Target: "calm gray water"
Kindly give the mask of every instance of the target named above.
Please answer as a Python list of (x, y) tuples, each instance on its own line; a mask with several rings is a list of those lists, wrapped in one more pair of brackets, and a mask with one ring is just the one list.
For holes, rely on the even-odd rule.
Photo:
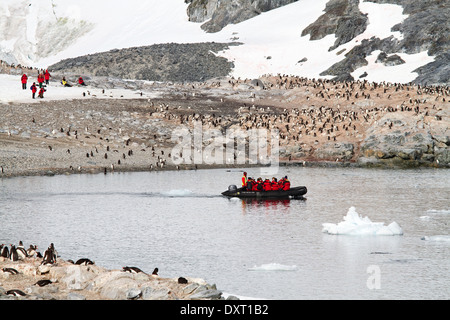
[[(113, 269), (134, 265), (150, 273), (157, 266), (161, 277), (198, 277), (215, 284), (226, 293), (244, 297), (270, 299), (450, 299), (450, 170), (392, 170), (337, 168), (281, 168), (278, 176), (288, 175), (293, 185), (307, 185), (307, 201), (293, 200), (286, 202), (244, 202), (219, 196), (231, 184), (239, 184), (242, 171), (226, 169), (170, 172), (124, 173), (0, 179), (0, 243), (37, 244), (43, 252), (52, 241), (63, 259), (91, 258), (99, 265)], [(355, 207), (358, 213), (374, 222), (397, 222), (405, 234), (398, 236), (352, 235), (330, 235), (322, 232), (322, 223), (340, 223), (351, 207)], [(367, 286), (374, 266), (378, 271), (376, 288)], [(259, 169), (247, 169), (250, 176), (261, 176)]]

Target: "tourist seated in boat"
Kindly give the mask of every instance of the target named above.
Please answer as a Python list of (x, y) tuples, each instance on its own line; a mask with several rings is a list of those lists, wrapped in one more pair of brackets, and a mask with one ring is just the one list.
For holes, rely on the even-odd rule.
[(263, 186), (263, 182), (262, 178), (259, 177), (257, 180), (256, 189), (256, 191), (262, 191), (264, 190)]
[(271, 187), (272, 189), (270, 190), (276, 191), (280, 190), (280, 186), (277, 180), (278, 179), (274, 177), (272, 178)]
[(249, 177), (248, 177), (247, 181), (246, 188), (247, 191), (251, 191), (253, 190), (254, 182), (253, 178)]
[(290, 182), (287, 177), (286, 175), (285, 177), (280, 180), (280, 182), (282, 182), (281, 186), (281, 190), (286, 191), (290, 190)]
[(266, 191), (271, 191), (272, 189), (270, 180), (266, 178), (263, 183), (263, 190)]

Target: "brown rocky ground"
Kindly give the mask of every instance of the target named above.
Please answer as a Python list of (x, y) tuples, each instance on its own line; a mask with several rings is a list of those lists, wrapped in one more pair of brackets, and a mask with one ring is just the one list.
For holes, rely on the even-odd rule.
[[(445, 87), (421, 87), (411, 85), (321, 81), (285, 76), (266, 76), (258, 80), (222, 79), (200, 83), (177, 84), (169, 83), (146, 84), (142, 96), (136, 99), (115, 98), (103, 99), (87, 96), (72, 100), (43, 100), (38, 103), (0, 105), (0, 156), (1, 176), (132, 170), (188, 169), (196, 168), (192, 161), (175, 167), (171, 153), (176, 142), (172, 140), (173, 131), (184, 126), (192, 130), (195, 121), (201, 121), (204, 130), (218, 129), (224, 134), (227, 129), (238, 129), (247, 132), (252, 129), (279, 130), (280, 159), (282, 163), (368, 165), (373, 166), (449, 166), (449, 89)], [(219, 165), (196, 164), (199, 168)], [(160, 92), (156, 97), (149, 94), (156, 91)], [(100, 88), (90, 87), (91, 91)]]

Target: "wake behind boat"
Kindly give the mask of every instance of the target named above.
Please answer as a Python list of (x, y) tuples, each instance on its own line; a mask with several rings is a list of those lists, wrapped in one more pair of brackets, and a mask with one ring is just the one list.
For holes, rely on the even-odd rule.
[(243, 188), (237, 188), (236, 185), (230, 185), (227, 191), (222, 192), (222, 195), (232, 198), (232, 197), (243, 198), (266, 199), (304, 199), (303, 195), (307, 194), (307, 188), (304, 186), (294, 187), (287, 190), (255, 191), (249, 191)]

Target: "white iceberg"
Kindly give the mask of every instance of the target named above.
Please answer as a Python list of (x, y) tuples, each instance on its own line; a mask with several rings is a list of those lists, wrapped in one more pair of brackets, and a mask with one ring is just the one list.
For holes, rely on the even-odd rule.
[(351, 207), (348, 212), (346, 216), (344, 216), (343, 221), (337, 224), (329, 223), (324, 223), (322, 232), (335, 235), (403, 235), (403, 229), (394, 221), (386, 227), (383, 222), (373, 222), (367, 217), (363, 217), (357, 213), (355, 207)]

